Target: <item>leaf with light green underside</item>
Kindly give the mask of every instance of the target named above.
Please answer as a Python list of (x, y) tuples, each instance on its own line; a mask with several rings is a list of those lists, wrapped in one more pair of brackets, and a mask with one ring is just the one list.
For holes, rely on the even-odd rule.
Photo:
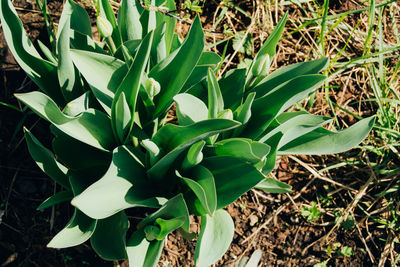
[(154, 113), (153, 118), (165, 113), (172, 103), (175, 95), (179, 93), (195, 67), (199, 59), (204, 48), (204, 36), (199, 17), (197, 17), (194, 21), (187, 37), (185, 41), (179, 49), (173, 52), (173, 53), (158, 64), (150, 71), (149, 76), (153, 78), (161, 84), (161, 92), (155, 97), (154, 101), (156, 105), (156, 109)]
[(267, 145), (250, 139), (242, 138), (232, 138), (220, 141), (214, 144), (215, 150), (215, 154), (218, 156), (230, 156), (238, 158), (250, 163), (255, 164), (263, 160), (270, 151), (270, 147)]
[(166, 49), (165, 36), (165, 31), (166, 27), (165, 23), (164, 23), (157, 26), (154, 31), (154, 38), (152, 43), (151, 52), (151, 66), (153, 66), (157, 64), (167, 57), (167, 53)]
[[(119, 120), (116, 113), (116, 104), (121, 94), (124, 93), (126, 97), (126, 103), (131, 109), (130, 114), (134, 114), (136, 105), (137, 97), (139, 92), (140, 86), (140, 82), (142, 77), (149, 58), (151, 44), (153, 37), (152, 31), (144, 38), (139, 47), (137, 51), (136, 55), (130, 68), (128, 72), (118, 88), (115, 94), (114, 99), (112, 106), (111, 117), (115, 128), (116, 127), (115, 123)], [(133, 127), (133, 116), (131, 116), (130, 121), (129, 128)]]
[(130, 122), (132, 118), (132, 116), (129, 105), (128, 105), (124, 92), (122, 92), (119, 96), (117, 101), (116, 101), (114, 114), (114, 118), (113, 125), (114, 125), (117, 136), (118, 137), (120, 142), (123, 143), (127, 134), (129, 130)]
[(325, 154), (331, 154), (340, 153), (348, 150), (359, 144), (369, 133), (373, 126), (374, 125), (375, 117), (370, 117), (360, 121), (353, 125), (339, 132), (333, 132), (321, 127), (314, 130), (304, 135), (297, 138), (281, 147), (278, 152), (280, 154), (304, 154), (308, 155)]
[(181, 92), (187, 92), (191, 88), (203, 80), (207, 78), (208, 69), (210, 68), (213, 70), (215, 70), (220, 62), (221, 61), (221, 57), (217, 54), (213, 52), (207, 51), (206, 51), (202, 53), (200, 58), (196, 66), (188, 79), (182, 89)]
[(280, 132), (284, 135), (280, 141), (278, 148), (295, 139), (322, 126), (332, 120), (330, 117), (320, 116), (310, 114), (306, 112), (286, 112), (288, 113), (283, 113), (276, 118), (266, 130), (267, 134), (261, 137), (259, 141), (264, 142), (276, 134), (276, 133)]
[(120, 60), (114, 57), (97, 53), (80, 50), (71, 49), (70, 51), (71, 57), (75, 65), (91, 87), (93, 93), (104, 109), (111, 116), (111, 108), (114, 95), (122, 80), (125, 76), (128, 70), (127, 66)]
[(189, 149), (182, 163), (182, 169), (185, 170), (197, 165), (202, 161), (203, 157), (202, 149), (203, 149), (206, 142), (203, 140), (193, 144)]
[(241, 134), (241, 136), (254, 139), (263, 133), (275, 117), (297, 102), (303, 99), (322, 85), (326, 77), (322, 75), (306, 75), (297, 77), (277, 87), (264, 96), (256, 99), (253, 103), (251, 111), (252, 111), (252, 117)]
[(43, 202), (41, 203), (37, 209), (39, 211), (53, 206), (60, 203), (71, 200), (73, 198), (73, 194), (72, 191), (68, 190), (69, 191), (63, 191), (59, 192), (48, 198)]
[(161, 199), (153, 197), (149, 194), (150, 185), (148, 183), (144, 168), (137, 158), (132, 148), (125, 146), (120, 146), (115, 149), (113, 153), (113, 158), (109, 168), (102, 178), (90, 186), (79, 195), (72, 200), (72, 204), (90, 217), (98, 219), (106, 218), (122, 210), (133, 207), (147, 207), (156, 208), (160, 206)]
[(81, 113), (89, 109), (90, 96), (91, 92), (89, 91), (85, 92), (85, 93), (73, 100), (68, 103), (67, 103), (62, 112), (67, 115), (70, 116), (77, 116)]
[(182, 227), (185, 231), (189, 231), (190, 221), (188, 210), (184, 199), (182, 195), (183, 194), (179, 194), (174, 197), (170, 199), (160, 208), (155, 212), (148, 216), (138, 224), (138, 229), (144, 228), (145, 226), (153, 224), (157, 218), (161, 218), (165, 220), (174, 219), (174, 218), (183, 217), (185, 218), (185, 222), (183, 223)]
[(57, 70), (60, 87), (62, 93), (66, 101), (70, 101), (76, 98), (83, 93), (83, 81), (82, 81), (79, 73), (73, 64), (69, 51), (70, 49), (70, 26), (72, 19), (72, 14), (80, 11), (75, 11), (76, 7), (82, 8), (71, 1), (66, 1), (61, 18), (64, 20), (64, 23), (60, 23), (58, 33), (59, 35), (57, 39), (58, 65)]
[(109, 0), (98, 0), (97, 3), (97, 8), (99, 11), (99, 15), (105, 17), (111, 23), (113, 30), (111, 37), (114, 43), (116, 48), (120, 47), (122, 41), (120, 33), (118, 27), (114, 12)]
[(71, 48), (78, 50), (83, 50), (96, 53), (107, 55), (107, 52), (94, 41), (90, 36), (83, 34), (78, 31), (72, 30), (71, 28), (70, 33), (70, 40)]
[(44, 55), (47, 59), (48, 60), (55, 65), (58, 65), (57, 58), (49, 48), (39, 40), (37, 40), (37, 43), (40, 49)]
[(4, 36), (15, 59), (21, 67), (26, 73), (39, 87), (42, 90), (60, 105), (64, 105), (65, 101), (58, 86), (57, 67), (48, 61), (42, 59), (29, 39), (17, 14), (10, 0), (0, 0), (0, 17)]
[(255, 93), (250, 93), (247, 97), (244, 103), (237, 108), (234, 113), (234, 117), (235, 119), (243, 124), (245, 124), (240, 127), (239, 127), (233, 131), (232, 136), (240, 136), (240, 134), (243, 130), (245, 126), (244, 125), (250, 120), (252, 112), (251, 109), (253, 102), (255, 98)]
[(225, 210), (220, 209), (215, 212), (213, 216), (205, 215), (201, 217), (200, 234), (198, 238), (195, 250), (194, 260), (197, 267), (206, 267), (211, 265), (218, 261), (225, 253), (228, 249), (233, 239), (234, 231), (234, 225), (233, 221), (231, 217)]
[(155, 178), (161, 179), (171, 166), (175, 159), (188, 147), (195, 143), (208, 137), (234, 128), (240, 125), (238, 122), (224, 119), (209, 119), (211, 120), (202, 121), (186, 126), (180, 126), (169, 124), (162, 127), (153, 138), (152, 141), (158, 145), (166, 155), (157, 162), (151, 169), (147, 171), (148, 175)]
[(266, 58), (272, 59), (275, 54), (277, 43), (278, 43), (284, 29), (285, 24), (287, 19), (288, 13), (285, 13), (282, 18), (268, 37), (267, 39), (261, 47), (259, 51), (253, 61), (248, 71), (248, 75), (246, 81), (246, 86), (248, 86), (252, 78), (254, 73), (264, 76), (267, 74), (263, 68), (269, 69), (269, 66), (265, 66), (265, 62)]
[(217, 196), (215, 183), (214, 178), (211, 172), (206, 168), (200, 165), (194, 167), (184, 174), (189, 178), (181, 177), (182, 181), (191, 189), (197, 198), (194, 201), (194, 206), (200, 212), (204, 210), (207, 213), (212, 216), (216, 210), (217, 202)]
[(176, 104), (176, 112), (179, 124), (183, 126), (193, 124), (193, 123), (208, 119), (208, 109), (204, 102), (192, 95), (184, 93), (175, 95), (174, 100)]
[(245, 79), (246, 69), (232, 69), (227, 72), (219, 81), (219, 83), (224, 102), (225, 108), (230, 108), (232, 111), (239, 107), (242, 103), (245, 85)]
[(110, 120), (107, 115), (99, 111), (92, 109), (88, 110), (75, 117), (68, 116), (61, 112), (55, 103), (49, 97), (42, 93), (38, 92), (29, 92), (31, 93), (17, 94), (15, 96), (34, 111), (38, 115), (51, 123), (56, 127), (70, 136), (76, 139), (101, 150), (110, 150), (114, 146), (115, 142), (111, 127)]
[(118, 11), (118, 25), (121, 35), (123, 42), (130, 40), (142, 39), (142, 27), (139, 19), (140, 17), (140, 13), (138, 8), (139, 2), (132, 0), (121, 0), (120, 7)]
[(166, 220), (159, 218), (156, 219), (155, 224), (160, 230), (160, 231), (156, 237), (156, 239), (160, 241), (164, 239), (168, 234), (175, 230), (179, 228), (184, 224), (186, 220), (186, 216), (180, 216), (182, 217), (178, 217)]
[(208, 69), (207, 79), (208, 89), (208, 117), (211, 118), (217, 118), (219, 113), (223, 111), (224, 109), (224, 104), (220, 88), (218, 82), (214, 73), (211, 69)]
[(158, 240), (148, 241), (145, 236), (143, 229), (141, 229), (134, 232), (127, 243), (127, 248), (126, 248), (128, 256), (129, 262), (129, 267), (156, 267), (163, 248), (164, 240), (160, 241)]
[(287, 66), (281, 68), (273, 72), (264, 78), (256, 87), (251, 90), (251, 92), (257, 92), (257, 98), (262, 97), (269, 92), (275, 88), (283, 83), (288, 81), (296, 77), (306, 75), (312, 74), (316, 74), (322, 71), (328, 66), (329, 60), (328, 58), (320, 58), (320, 59), (294, 64)]
[(255, 188), (262, 190), (269, 193), (290, 193), (292, 190), (292, 186), (278, 180), (271, 178), (267, 177), (269, 178), (266, 178), (256, 185)]
[(126, 234), (129, 227), (129, 222), (125, 212), (122, 211), (112, 216), (97, 221), (96, 229), (90, 239), (93, 250), (102, 258), (106, 260), (121, 260), (127, 258), (126, 247)]
[[(176, 19), (172, 17), (168, 16), (165, 15), (160, 12), (156, 12), (156, 17), (157, 25), (159, 25), (165, 22), (166, 27), (165, 30), (165, 43), (166, 55), (168, 56), (170, 52), (173, 40), (173, 36), (175, 32), (176, 23)], [(161, 6), (161, 5), (166, 8), (170, 11), (176, 10), (175, 0), (156, 0), (155, 2), (156, 6)]]
[[(92, 235), (96, 228), (97, 220), (90, 218), (83, 213), (75, 208), (73, 216), (70, 221), (63, 230), (62, 230), (55, 236), (53, 238), (47, 246), (55, 248), (65, 248), (75, 246), (81, 244), (89, 239)], [(69, 178), (73, 193), (75, 195), (79, 194), (83, 189), (92, 180), (88, 179), (81, 179), (86, 177), (79, 175), (70, 175)]]
[(53, 126), (52, 131), (55, 136), (53, 140), (52, 145), (53, 150), (59, 161), (69, 169), (73, 170), (92, 169), (97, 170), (101, 172), (107, 170), (108, 165), (111, 160), (111, 152), (97, 149), (92, 146), (88, 145), (73, 138)]
[(64, 166), (57, 162), (53, 153), (42, 145), (33, 135), (28, 129), (24, 128), (26, 142), (27, 142), (29, 152), (37, 164), (48, 176), (61, 185), (65, 188), (70, 188), (69, 180), (66, 174), (67, 170)]
[(255, 167), (237, 158), (226, 156), (215, 156), (213, 157), (204, 158), (201, 165), (209, 169), (214, 176), (217, 194), (217, 209), (225, 207), (233, 202), (243, 194), (259, 183), (264, 177)]
[[(59, 29), (62, 29), (66, 23), (70, 20), (70, 28), (75, 31), (79, 32), (82, 34), (86, 35), (91, 38), (92, 36), (92, 30), (91, 25), (90, 18), (88, 14), (85, 9), (75, 2), (71, 0), (65, 2), (59, 23), (58, 28)], [(60, 30), (57, 33), (57, 41), (61, 34)]]

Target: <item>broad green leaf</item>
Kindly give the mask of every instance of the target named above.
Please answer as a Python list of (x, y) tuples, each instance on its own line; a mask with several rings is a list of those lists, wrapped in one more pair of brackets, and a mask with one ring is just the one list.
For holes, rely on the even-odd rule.
[(190, 221), (188, 210), (184, 199), (182, 195), (183, 194), (179, 194), (174, 197), (170, 199), (160, 208), (155, 212), (148, 216), (138, 224), (138, 229), (144, 228), (145, 226), (153, 224), (157, 220), (155, 219), (161, 218), (165, 220), (168, 220), (180, 217), (184, 217), (185, 221), (182, 226), (185, 231), (189, 231)]
[(119, 86), (123, 78), (126, 74), (128, 70), (126, 65), (122, 61), (110, 56), (91, 52), (71, 49), (70, 54), (75, 65), (91, 87), (93, 93), (107, 113), (107, 114), (111, 115), (111, 111), (112, 101), (114, 97), (114, 94)]
[[(125, 94), (127, 103), (130, 106), (132, 115), (135, 113), (136, 102), (140, 87), (140, 82), (142, 77), (149, 58), (152, 39), (153, 39), (153, 33), (151, 32), (144, 38), (139, 47), (130, 69), (121, 83), (115, 94), (114, 101), (112, 107), (111, 115), (112, 119), (115, 123), (118, 119), (115, 112), (116, 104), (117, 100), (122, 92)], [(131, 115), (130, 125), (128, 131), (133, 127), (133, 117)]]
[(267, 177), (269, 178), (266, 178), (256, 185), (255, 188), (262, 190), (269, 193), (290, 193), (292, 190), (292, 186), (278, 180), (271, 178)]
[(73, 30), (71, 28), (70, 33), (70, 40), (71, 48), (78, 50), (83, 50), (95, 53), (107, 55), (107, 52), (101, 47), (89, 36)]
[(124, 92), (122, 92), (119, 96), (117, 101), (116, 102), (115, 107), (114, 118), (114, 122), (113, 122), (117, 136), (118, 137), (120, 142), (123, 143), (128, 132), (132, 116), (129, 105), (128, 104)]
[(243, 125), (237, 128), (233, 131), (232, 136), (239, 136), (241, 132), (242, 132), (244, 128), (246, 123), (250, 120), (252, 112), (251, 109), (253, 102), (255, 98), (255, 93), (250, 93), (247, 97), (244, 103), (244, 104), (241, 105), (235, 110), (234, 115), (235, 120), (236, 120), (242, 123)]
[(212, 216), (216, 210), (217, 202), (217, 196), (214, 178), (212, 174), (208, 169), (204, 167), (199, 165), (194, 167), (184, 175), (190, 178), (180, 177), (183, 181), (193, 192), (197, 198), (194, 202), (194, 207), (202, 206), (202, 210), (201, 208), (200, 211), (205, 210), (208, 214)]
[(219, 113), (223, 111), (224, 109), (224, 104), (221, 92), (219, 86), (218, 82), (213, 71), (210, 69), (208, 69), (207, 81), (208, 87), (208, 117), (211, 118), (217, 118)]
[(83, 94), (75, 99), (66, 104), (62, 112), (67, 115), (70, 116), (76, 117), (77, 116), (83, 112), (89, 109), (90, 95), (91, 91), (88, 91)]
[(57, 39), (58, 41), (62, 32), (59, 30), (64, 28), (66, 23), (70, 23), (70, 28), (73, 30), (78, 32), (91, 38), (92, 36), (92, 31), (90, 18), (88, 14), (85, 9), (78, 4), (72, 0), (67, 0), (64, 5), (63, 9), (58, 26)]
[(159, 218), (156, 219), (155, 224), (160, 230), (158, 234), (155, 238), (160, 241), (164, 239), (168, 234), (175, 230), (179, 228), (184, 224), (186, 220), (186, 216), (182, 216), (180, 217), (174, 218), (166, 220)]
[(309, 155), (322, 154), (331, 154), (340, 153), (350, 149), (359, 144), (369, 133), (373, 126), (376, 117), (370, 117), (360, 121), (353, 125), (339, 132), (333, 132), (321, 127), (306, 134), (288, 143), (279, 149), (278, 154), (305, 154)]
[(197, 267), (206, 267), (212, 265), (222, 257), (228, 249), (233, 239), (234, 231), (234, 224), (231, 217), (225, 210), (220, 209), (215, 212), (213, 216), (205, 215), (201, 217), (201, 221), (200, 234), (198, 238), (195, 250), (194, 260)]
[(121, 260), (127, 258), (126, 247), (126, 234), (129, 227), (129, 222), (127, 217), (123, 211), (99, 221), (97, 221), (96, 229), (90, 239), (93, 250), (102, 258), (106, 260)]
[[(97, 220), (90, 218), (83, 213), (75, 208), (73, 216), (70, 221), (63, 230), (62, 230), (55, 236), (53, 238), (47, 246), (55, 248), (63, 248), (75, 246), (81, 244), (89, 239), (92, 235), (96, 228)], [(75, 195), (79, 194), (90, 180), (86, 182), (81, 175), (72, 175), (69, 177), (73, 193)]]
[(165, 36), (165, 31), (166, 27), (165, 23), (162, 24), (157, 26), (154, 31), (154, 38), (152, 43), (151, 52), (151, 66), (153, 66), (157, 64), (167, 57), (167, 53), (166, 49)]
[(203, 101), (192, 95), (185, 93), (175, 95), (174, 100), (176, 103), (176, 114), (178, 119), (179, 125), (183, 126), (193, 124), (193, 123), (208, 119), (208, 110), (206, 106)]
[(58, 160), (70, 170), (86, 170), (90, 169), (89, 173), (93, 173), (93, 170), (102, 173), (107, 169), (111, 160), (111, 152), (100, 150), (88, 145), (73, 138), (54, 127), (51, 127), (52, 131), (55, 136), (52, 143), (52, 147), (55, 154)]
[(328, 117), (313, 115), (306, 112), (289, 112), (287, 113), (283, 113), (277, 117), (275, 121), (271, 123), (270, 127), (266, 129), (267, 134), (261, 137), (259, 141), (264, 142), (279, 132), (283, 134), (283, 136), (279, 144), (278, 148), (295, 139), (322, 126), (327, 123), (332, 119)]
[(129, 267), (156, 267), (163, 248), (164, 241), (160, 241), (156, 240), (152, 241), (148, 241), (145, 236), (143, 229), (141, 229), (134, 232), (127, 243), (127, 251), (129, 262)]
[(292, 105), (306, 97), (320, 86), (322, 85), (326, 77), (322, 75), (306, 75), (304, 76), (300, 76), (282, 84), (264, 96), (256, 99), (253, 103), (251, 111), (252, 111), (252, 117), (241, 134), (241, 136), (252, 138), (256, 138), (264, 132), (274, 118)]
[(225, 207), (233, 202), (243, 194), (259, 183), (264, 177), (255, 167), (237, 158), (226, 156), (216, 156), (203, 159), (201, 165), (209, 169), (214, 176), (217, 194), (217, 209)]
[(185, 41), (180, 48), (173, 53), (158, 64), (150, 71), (149, 76), (153, 78), (162, 85), (161, 93), (156, 96), (154, 101), (156, 105), (156, 109), (153, 118), (165, 113), (172, 103), (175, 95), (179, 93), (195, 67), (199, 59), (204, 48), (204, 36), (199, 17), (197, 17), (193, 23), (189, 33)]
[(307, 75), (312, 74), (316, 74), (323, 70), (328, 66), (329, 60), (328, 58), (320, 58), (320, 59), (294, 64), (289, 65), (281, 68), (273, 72), (264, 78), (255, 88), (251, 89), (251, 92), (257, 92), (257, 98), (262, 97), (275, 88), (283, 83), (292, 79), (299, 76)]
[(118, 11), (118, 25), (121, 35), (123, 42), (131, 40), (142, 39), (142, 27), (139, 20), (140, 14), (138, 8), (139, 3), (134, 0), (121, 0), (120, 7)]
[(42, 59), (25, 32), (22, 24), (18, 17), (17, 13), (10, 0), (0, 0), (0, 17), (4, 36), (15, 59), (21, 67), (26, 73), (39, 87), (42, 90), (58, 104), (62, 106), (65, 102), (58, 85), (57, 67), (50, 62)]
[(242, 138), (229, 138), (231, 139), (226, 139), (218, 142), (214, 144), (215, 148), (215, 154), (218, 156), (229, 156), (238, 158), (250, 163), (255, 164), (261, 161), (263, 161), (270, 150), (270, 148), (268, 145), (254, 141), (250, 139)]
[(153, 138), (152, 141), (158, 145), (166, 155), (151, 168), (147, 173), (150, 177), (161, 179), (175, 159), (179, 156), (181, 152), (191, 145), (210, 136), (232, 129), (240, 125), (240, 124), (234, 121), (223, 119), (210, 119), (212, 120), (201, 121), (188, 126), (180, 126), (169, 124), (162, 127)]
[(242, 103), (243, 96), (245, 88), (245, 79), (246, 69), (231, 69), (219, 80), (219, 84), (223, 98), (225, 108), (230, 108), (232, 111), (239, 107)]
[[(142, 27), (143, 30), (142, 35), (143, 37), (149, 33), (149, 32), (154, 31), (157, 26), (156, 15), (156, 11), (153, 9), (144, 9), (142, 13), (141, 12), (140, 20)], [(155, 6), (155, 0), (148, 0), (148, 2), (151, 6)]]
[(43, 202), (41, 203), (37, 209), (39, 211), (55, 205), (63, 202), (71, 200), (73, 198), (73, 194), (72, 191), (68, 190), (66, 191), (61, 191), (48, 198)]
[[(156, 17), (157, 25), (161, 25), (164, 21), (166, 25), (165, 32), (166, 55), (168, 56), (172, 45), (174, 33), (175, 33), (176, 19), (172, 17), (168, 16), (165, 15), (160, 12), (156, 12)], [(166, 8), (170, 11), (176, 10), (175, 0), (156, 0), (155, 2), (156, 6), (162, 6)]]
[(117, 49), (116, 53), (113, 55), (117, 58), (125, 61), (124, 56), (123, 52), (124, 46), (132, 59), (136, 55), (137, 49), (141, 43), (142, 40), (140, 39), (138, 40), (132, 40), (124, 42), (119, 49)]
[(118, 27), (114, 12), (110, 3), (109, 0), (97, 0), (97, 5), (98, 15), (105, 17), (111, 24), (113, 29), (111, 37), (114, 43), (116, 48), (119, 48), (122, 42), (121, 36)]
[(56, 65), (58, 64), (56, 55), (45, 45), (39, 40), (37, 40), (37, 43), (40, 49), (44, 55), (47, 59), (49, 61), (53, 64)]
[(220, 62), (221, 61), (221, 57), (217, 54), (213, 52), (212, 52), (207, 51), (202, 53), (200, 58), (196, 66), (188, 79), (182, 89), (181, 92), (187, 92), (191, 88), (203, 80), (207, 78), (208, 69), (210, 68), (213, 70), (215, 70)]
[(65, 188), (70, 188), (69, 180), (66, 174), (67, 170), (64, 166), (57, 162), (53, 153), (42, 145), (33, 135), (28, 129), (24, 128), (26, 142), (27, 142), (29, 152), (39, 167), (40, 168), (55, 181), (61, 185)]
[(72, 137), (78, 140), (101, 150), (110, 150), (114, 147), (115, 142), (111, 127), (110, 119), (103, 113), (94, 109), (90, 109), (82, 113), (79, 116), (75, 117), (68, 116), (61, 112), (55, 103), (47, 96), (39, 92), (32, 92), (28, 93), (15, 95), (17, 98), (31, 108), (38, 115), (51, 123), (60, 130)]
[(202, 140), (192, 145), (191, 146), (188, 151), (185, 158), (182, 163), (182, 169), (185, 170), (197, 165), (202, 161), (203, 157), (202, 149), (203, 149), (206, 142)]
[(106, 218), (125, 209), (133, 207), (147, 207), (156, 208), (160, 206), (161, 200), (148, 194), (150, 186), (147, 179), (144, 168), (138, 161), (132, 148), (121, 146), (115, 149), (113, 153), (113, 158), (109, 168), (102, 178), (90, 186), (78, 196), (73, 199), (71, 203), (80, 210), (92, 218), (101, 219)]
[[(78, 71), (74, 66), (69, 52), (70, 48), (70, 26), (72, 19), (72, 15), (75, 11), (74, 5), (80, 8), (80, 6), (76, 4), (71, 1), (66, 1), (61, 18), (65, 20), (62, 24), (60, 22), (59, 29), (59, 36), (57, 40), (58, 64), (57, 70), (60, 87), (62, 93), (66, 101), (70, 101), (80, 96), (83, 92), (83, 82)], [(84, 10), (85, 14), (87, 15), (86, 11)]]
[(285, 13), (281, 20), (279, 22), (269, 36), (260, 49), (253, 61), (247, 73), (246, 83), (246, 87), (249, 86), (253, 78), (257, 78), (259, 75), (264, 76), (266, 75), (269, 69), (269, 65), (265, 66), (265, 62), (270, 63), (275, 54), (277, 44), (282, 34), (287, 19), (288, 13)]

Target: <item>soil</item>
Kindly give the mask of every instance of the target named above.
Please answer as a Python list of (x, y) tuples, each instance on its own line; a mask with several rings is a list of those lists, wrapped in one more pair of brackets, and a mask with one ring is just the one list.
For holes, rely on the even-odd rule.
[[(328, 259), (331, 266), (373, 266), (356, 229), (350, 230), (339, 229), (331, 234), (327, 240), (316, 242), (328, 233), (332, 226), (332, 220), (328, 205), (322, 216), (315, 222), (307, 222), (300, 212), (301, 206), (309, 200), (316, 199), (316, 194), (326, 196), (333, 188), (327, 188), (326, 183), (314, 181), (308, 171), (297, 165), (287, 158), (282, 158), (274, 174), (279, 179), (293, 185), (293, 192), (289, 195), (274, 195), (255, 190), (251, 191), (226, 208), (235, 221), (235, 233), (233, 242), (229, 250), (215, 266), (235, 266), (241, 260), (251, 256), (255, 250), (262, 250), (261, 266), (310, 266)], [(67, 204), (59, 205), (54, 209), (36, 210), (40, 203), (59, 189), (43, 174), (30, 157), (23, 137), (22, 126), (28, 127), (46, 146), (50, 144), (48, 124), (27, 110), (19, 111), (0, 105), (0, 258), (0, 266), (113, 266), (113, 263), (104, 261), (95, 254), (88, 243), (73, 248), (57, 250), (46, 248), (47, 244), (55, 234), (65, 226), (72, 214), (72, 210)], [(2, 32), (0, 29), (0, 102), (8, 103), (22, 109), (12, 93), (36, 90), (35, 86), (19, 68), (6, 46)], [(177, 233), (168, 236), (159, 266), (192, 266), (195, 241), (186, 241)], [(18, 0), (13, 1), (31, 39), (47, 42), (43, 19), (32, 1)], [(378, 258), (384, 242), (379, 240), (383, 233), (371, 228), (372, 237), (368, 241), (368, 245), (376, 249), (372, 253)], [(354, 256), (345, 257), (336, 252), (327, 253), (328, 247), (335, 243), (354, 249)], [(212, 1), (205, 7), (202, 20), (206, 29), (212, 22), (213, 13), (216, 9), (216, 4)], [(61, 0), (49, 1), (50, 12), (58, 17), (61, 11)], [(304, 60), (294, 55), (280, 57), (277, 65)], [(365, 180), (361, 173), (356, 179), (352, 175), (355, 170), (345, 170), (342, 176), (350, 181), (354, 179)], [(349, 0), (345, 2), (350, 6), (331, 4), (338, 12), (345, 8), (354, 8)], [(347, 207), (344, 200), (338, 197), (329, 200), (339, 206)], [(198, 231), (198, 218), (193, 218), (192, 231)], [(238, 15), (238, 22), (249, 20), (244, 16)], [(303, 161), (312, 163), (313, 159), (304, 156)], [(246, 26), (237, 22), (238, 31)], [(245, 3), (239, 6), (246, 10), (249, 6)], [(127, 262), (119, 262), (123, 266), (127, 266)], [(181, 31), (185, 31), (186, 26), (182, 26)], [(351, 118), (346, 122), (352, 124)]]

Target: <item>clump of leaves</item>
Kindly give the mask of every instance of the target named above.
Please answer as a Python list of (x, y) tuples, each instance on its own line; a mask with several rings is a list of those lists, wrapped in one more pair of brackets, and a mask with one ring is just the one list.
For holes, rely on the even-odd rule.
[[(63, 190), (45, 200), (38, 209), (42, 209), (70, 200), (75, 210), (70, 222), (49, 242), (48, 247), (61, 248), (75, 246), (89, 240), (95, 252), (104, 259), (115, 260), (128, 258), (131, 266), (156, 266), (166, 236), (177, 229), (185, 238), (193, 239), (195, 234), (189, 232), (191, 214), (201, 217), (201, 225), (194, 256), (196, 266), (208, 266), (217, 261), (227, 250), (233, 238), (234, 226), (230, 215), (223, 209), (254, 186), (273, 193), (290, 192), (290, 186), (267, 176), (275, 166), (276, 156), (286, 154), (330, 154), (348, 150), (363, 140), (370, 131), (374, 118), (367, 118), (342, 131), (330, 131), (322, 127), (331, 120), (327, 117), (312, 115), (306, 112), (284, 112), (290, 107), (310, 94), (323, 84), (325, 76), (318, 74), (328, 63), (327, 58), (291, 65), (270, 73), (269, 68), (286, 20), (286, 14), (266, 41), (247, 69), (231, 69), (218, 81), (215, 72), (221, 59), (216, 53), (204, 51), (204, 36), (198, 16), (194, 21), (186, 38), (182, 43), (174, 32), (176, 21), (153, 8), (145, 9), (132, 0), (122, 0), (116, 19), (108, 0), (97, 0), (97, 25), (102, 36), (102, 43), (93, 41), (89, 17), (83, 8), (71, 0), (66, 1), (60, 20), (57, 32), (49, 31), (53, 41), (52, 50), (40, 43), (41, 54), (37, 51), (28, 38), (10, 0), (0, 0), (0, 17), (5, 37), (15, 58), (41, 91), (15, 95), (18, 99), (51, 124), (50, 131), (54, 136), (51, 149), (46, 148), (25, 128), (25, 135), (29, 150), (33, 158), (44, 172), (62, 186)], [(175, 10), (175, 3), (171, 0), (152, 0), (151, 5)], [(175, 102), (178, 125), (166, 123), (166, 116)], [(127, 219), (133, 208), (144, 208), (135, 218), (142, 216), (143, 220)]]

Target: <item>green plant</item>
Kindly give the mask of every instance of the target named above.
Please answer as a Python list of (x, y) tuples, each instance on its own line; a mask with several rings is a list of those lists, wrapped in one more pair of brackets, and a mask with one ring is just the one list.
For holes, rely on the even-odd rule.
[[(274, 193), (290, 192), (290, 186), (267, 176), (275, 166), (276, 156), (286, 154), (330, 154), (348, 150), (363, 140), (371, 129), (374, 119), (367, 118), (342, 131), (330, 131), (322, 127), (331, 120), (327, 117), (312, 115), (306, 112), (284, 112), (292, 105), (305, 98), (323, 84), (325, 76), (317, 74), (329, 64), (326, 58), (287, 66), (269, 74), (269, 68), (286, 21), (287, 13), (280, 21), (247, 69), (232, 69), (218, 81), (215, 72), (221, 60), (217, 54), (204, 51), (204, 37), (199, 18), (196, 18), (185, 41), (181, 42), (175, 33), (175, 19), (157, 11), (156, 6), (175, 10), (174, 1), (154, 0), (145, 8), (129, 0), (122, 0), (116, 19), (108, 0), (97, 0), (97, 24), (103, 40), (100, 44), (93, 41), (89, 17), (83, 8), (71, 0), (66, 1), (57, 31), (50, 29), (50, 36), (55, 36), (53, 50), (39, 44), (44, 59), (29, 40), (16, 13), (9, 0), (0, 0), (0, 16), (5, 37), (13, 54), (20, 65), (44, 93), (37, 91), (15, 96), (51, 125), (50, 129), (54, 137), (51, 150), (47, 149), (25, 128), (25, 135), (30, 153), (41, 169), (65, 189), (42, 202), (39, 210), (70, 200), (75, 209), (73, 217), (66, 227), (51, 240), (49, 247), (62, 248), (78, 245), (90, 239), (93, 248), (103, 259), (114, 260), (129, 258), (130, 266), (155, 266), (161, 253), (165, 236), (177, 229), (188, 240), (196, 236), (189, 232), (190, 214), (201, 216), (201, 225), (194, 256), (196, 266), (209, 266), (222, 257), (232, 241), (234, 230), (233, 221), (224, 208), (253, 187)], [(167, 114), (175, 102), (178, 124), (168, 123)], [(133, 208), (143, 216), (142, 220), (127, 219)], [(127, 237), (129, 227), (133, 233)], [(150, 210), (150, 216), (143, 215)]]

